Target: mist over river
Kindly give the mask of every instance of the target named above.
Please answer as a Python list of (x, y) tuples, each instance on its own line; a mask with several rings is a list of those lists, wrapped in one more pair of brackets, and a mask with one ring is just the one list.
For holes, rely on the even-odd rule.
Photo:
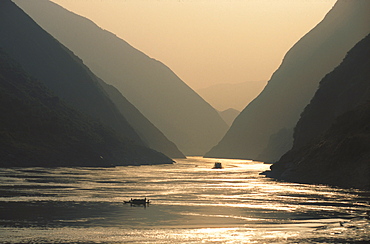
[[(205, 159), (197, 157), (191, 157), (171, 165), (135, 166), (108, 168), (22, 168), (0, 169), (0, 243), (7, 243), (191, 243), (363, 243), (370, 242), (370, 192), (353, 189), (344, 189), (320, 185), (308, 185), (275, 181), (258, 174), (268, 169), (269, 165), (253, 161), (221, 159)], [(144, 197), (152, 200), (149, 206), (130, 206), (122, 201)], [(221, 162), (224, 169), (212, 169), (214, 162)]]

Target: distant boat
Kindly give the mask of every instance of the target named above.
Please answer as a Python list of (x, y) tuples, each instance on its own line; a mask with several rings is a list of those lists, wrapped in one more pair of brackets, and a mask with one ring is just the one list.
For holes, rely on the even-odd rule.
[(221, 163), (219, 162), (215, 162), (214, 167), (211, 169), (222, 169), (223, 168)]
[(125, 204), (129, 204), (128, 203), (131, 205), (146, 205), (150, 203), (150, 201), (145, 198), (143, 199), (132, 199), (132, 198), (128, 201), (124, 201)]

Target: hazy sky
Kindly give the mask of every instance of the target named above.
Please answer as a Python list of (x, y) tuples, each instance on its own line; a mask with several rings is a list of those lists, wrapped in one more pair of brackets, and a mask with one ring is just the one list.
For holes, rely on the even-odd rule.
[(280, 64), (285, 54), (293, 44), (318, 23), (333, 6), (337, 0), (51, 0), (74, 12), (92, 20), (101, 27), (114, 33), (138, 49), (169, 66), (181, 79), (194, 89), (198, 89), (219, 83), (238, 83), (247, 81), (268, 80)]

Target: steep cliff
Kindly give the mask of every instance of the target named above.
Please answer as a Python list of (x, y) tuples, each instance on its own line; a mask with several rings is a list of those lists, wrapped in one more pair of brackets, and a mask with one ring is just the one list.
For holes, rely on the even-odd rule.
[(51, 92), (41, 83), (27, 74), (20, 66), (0, 49), (0, 167), (24, 167), (45, 166), (49, 167), (68, 166), (111, 166), (137, 163), (164, 162), (169, 161), (155, 152), (151, 152), (154, 162), (140, 155), (141, 147), (126, 143), (99, 123), (70, 108), (60, 99)]
[(351, 50), (341, 64), (337, 68), (322, 79), (318, 90), (308, 106), (304, 110), (294, 132), (294, 141), (293, 148), (282, 157), (278, 162), (271, 166), (272, 171), (266, 174), (272, 177), (284, 180), (307, 183), (321, 183), (349, 187), (370, 188), (370, 68), (370, 34)]
[(304, 108), (310, 101), (318, 87), (319, 81), (328, 73), (338, 66), (346, 54), (354, 45), (368, 34), (370, 30), (370, 1), (364, 0), (339, 0), (332, 9), (319, 24), (297, 42), (286, 55), (281, 65), (273, 75), (262, 93), (246, 107), (236, 119), (231, 127), (219, 144), (205, 155), (211, 157), (241, 158), (254, 159), (271, 162), (275, 162), (287, 151), (291, 148), (293, 140), (292, 132)]
[[(121, 114), (100, 85), (99, 80), (75, 55), (57, 41), (40, 27), (26, 14), (12, 2), (9, 0), (0, 1), (0, 46), (10, 57), (18, 62), (26, 72), (34, 77), (42, 83), (69, 106), (92, 117), (94, 119), (113, 129), (117, 135), (129, 145), (141, 145), (133, 148), (132, 155), (137, 155), (136, 159), (142, 162), (141, 158), (149, 159), (148, 154), (153, 156), (153, 162), (170, 162), (170, 159), (148, 148), (135, 131)], [(123, 163), (128, 163), (125, 159)]]
[(16, 0), (16, 2), (46, 30), (61, 42), (83, 59), (90, 69), (107, 83), (115, 87), (169, 139), (175, 143), (181, 151), (187, 155), (202, 155), (217, 143), (225, 133), (228, 127), (214, 108), (207, 103), (195, 92), (189, 87), (166, 66), (160, 62), (150, 58), (113, 34), (102, 29), (89, 20), (68, 11), (49, 1), (43, 0), (26, 1)]
[(110, 126), (123, 136), (131, 139), (140, 144), (144, 145), (140, 138), (119, 112), (100, 86), (97, 78), (87, 67), (83, 65), (82, 61), (45, 31), (35, 23), (32, 19), (13, 3), (10, 0), (0, 1), (0, 47), (21, 65), (23, 69), (43, 83), (58, 96), (81, 111), (88, 114), (97, 119)]

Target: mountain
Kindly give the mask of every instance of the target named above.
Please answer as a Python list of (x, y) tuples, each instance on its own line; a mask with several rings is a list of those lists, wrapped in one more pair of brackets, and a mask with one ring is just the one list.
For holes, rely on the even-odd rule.
[[(24, 167), (45, 166), (49, 167), (68, 166), (110, 166), (120, 164), (128, 164), (138, 161), (142, 156), (137, 153), (141, 150), (140, 146), (127, 144), (99, 123), (90, 119), (69, 107), (42, 84), (27, 74), (18, 63), (13, 60), (0, 49), (0, 111), (1, 115), (0, 120), (0, 167)], [(151, 157), (159, 159), (159, 154), (153, 151)], [(140, 163), (150, 162), (148, 157)], [(160, 160), (166, 162), (165, 157)]]
[(168, 140), (166, 136), (158, 129), (135, 107), (114, 87), (103, 82), (99, 83), (104, 89), (111, 99), (115, 104), (121, 113), (135, 130), (138, 134), (149, 147), (153, 149), (163, 153), (168, 156), (172, 158), (185, 158), (182, 152), (180, 152), (176, 145), (172, 142)]
[[(94, 75), (87, 67), (83, 65), (82, 61), (45, 31), (40, 27), (16, 5), (9, 0), (0, 1), (0, 48), (21, 65), (24, 71), (34, 77), (42, 83), (58, 97), (63, 100), (66, 104), (100, 122), (105, 126), (112, 128), (119, 137), (128, 145), (136, 144), (138, 146), (133, 148), (133, 154), (138, 156), (135, 160), (141, 163), (143, 158), (150, 159), (149, 155), (153, 156), (152, 162), (170, 162), (172, 160), (159, 153), (147, 148), (145, 144), (126, 120), (121, 114), (100, 85), (101, 80)], [(126, 165), (128, 162), (122, 159)]]
[(272, 171), (267, 173), (269, 176), (284, 180), (306, 183), (320, 183), (348, 187), (365, 188), (370, 189), (370, 71), (370, 33), (366, 38), (359, 42), (348, 54), (341, 64), (337, 68), (322, 79), (318, 90), (308, 106), (304, 110), (294, 130), (294, 141), (293, 148), (288, 152), (276, 163), (271, 166)]
[(204, 98), (208, 102), (215, 108), (220, 111), (223, 111), (232, 108), (240, 111), (244, 109), (263, 89), (266, 85), (266, 81), (249, 81), (245, 82), (233, 84), (227, 83), (217, 84), (204, 88), (196, 90), (200, 96)]
[(47, 0), (39, 0), (27, 1), (17, 0), (16, 2), (46, 30), (62, 43), (83, 59), (85, 64), (97, 75), (109, 84), (117, 88), (121, 94), (125, 97), (169, 139), (175, 143), (181, 151), (187, 155), (202, 155), (218, 142), (225, 133), (228, 127), (213, 107), (206, 102), (195, 92), (189, 87), (165, 65), (149, 57), (131, 46), (126, 42), (113, 34), (100, 28), (91, 21), (66, 10), (59, 6)]
[[(144, 141), (146, 145), (153, 149), (163, 153), (168, 156), (172, 158), (183, 158), (185, 157), (182, 152), (180, 152), (176, 145), (172, 142), (168, 140), (166, 136), (157, 128), (137, 109), (116, 89), (112, 86), (107, 84), (99, 79), (99, 84), (104, 90), (104, 91), (114, 103), (121, 113), (140, 137), (140, 140)], [(34, 1), (26, 1), (22, 4), (26, 5), (29, 4), (32, 6), (36, 6), (38, 2)], [(12, 1), (20, 5), (21, 5), (22, 1)], [(69, 24), (63, 25), (64, 27), (74, 25), (71, 23)]]
[(364, 0), (349, 1), (345, 0), (339, 0), (320, 23), (297, 42), (288, 52), (279, 68), (273, 75), (261, 94), (248, 105), (235, 120), (233, 124), (224, 137), (206, 156), (211, 157), (242, 158), (259, 160), (267, 162), (275, 162), (287, 151), (291, 148), (293, 142), (292, 133), (300, 115), (313, 96), (318, 87), (319, 81), (328, 73), (340, 64), (348, 51), (370, 31), (370, 1)]
[(236, 117), (240, 114), (240, 111), (236, 110), (232, 108), (230, 108), (228, 109), (223, 111), (219, 111), (219, 113), (226, 123), (230, 126), (231, 126)]

